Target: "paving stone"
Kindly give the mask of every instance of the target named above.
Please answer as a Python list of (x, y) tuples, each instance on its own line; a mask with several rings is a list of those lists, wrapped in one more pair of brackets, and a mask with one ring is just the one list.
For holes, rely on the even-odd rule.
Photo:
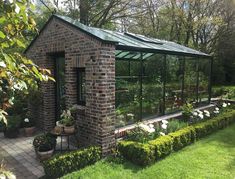
[(43, 168), (40, 163), (36, 159), (34, 149), (32, 146), (32, 143), (33, 137), (30, 138), (20, 137), (16, 139), (5, 139), (1, 132), (0, 135), (0, 159), (4, 158), (4, 165), (5, 163), (7, 169), (11, 170), (16, 176), (17, 179), (36, 179), (43, 176), (44, 172)]

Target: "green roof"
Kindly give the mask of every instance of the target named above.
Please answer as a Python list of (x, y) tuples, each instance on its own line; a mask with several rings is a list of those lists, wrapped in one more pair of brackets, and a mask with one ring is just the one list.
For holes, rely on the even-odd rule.
[(196, 57), (210, 57), (210, 55), (176, 43), (174, 42), (163, 40), (152, 38), (137, 34), (130, 33), (126, 32), (124, 33), (97, 28), (87, 26), (81, 23), (77, 20), (72, 19), (66, 16), (56, 15), (52, 15), (51, 19), (54, 17), (63, 21), (67, 23), (96, 38), (102, 41), (107, 43), (111, 43), (115, 44), (116, 48), (116, 58), (133, 59), (137, 59), (140, 57), (139, 53), (132, 53), (135, 52), (143, 52), (143, 58), (147, 58), (157, 53), (160, 54), (166, 54), (183, 56)]

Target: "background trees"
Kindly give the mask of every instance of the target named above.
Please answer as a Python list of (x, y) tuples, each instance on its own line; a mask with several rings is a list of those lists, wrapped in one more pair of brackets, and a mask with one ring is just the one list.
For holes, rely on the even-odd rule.
[[(44, 0), (45, 4), (50, 7), (52, 12), (56, 8), (57, 13), (66, 15), (76, 19), (81, 19), (81, 22), (91, 26), (100, 27), (113, 30), (123, 31), (127, 31), (135, 33), (143, 34), (147, 36), (173, 41), (202, 51), (213, 55), (215, 59), (213, 79), (215, 83), (235, 83), (235, 70), (234, 59), (235, 53), (233, 49), (234, 47), (235, 35), (235, 1), (231, 0), (133, 0)], [(45, 21), (50, 13), (48, 13), (48, 9), (39, 3), (39, 7), (44, 7), (40, 14), (46, 14), (46, 18), (40, 19), (36, 18), (40, 25)]]

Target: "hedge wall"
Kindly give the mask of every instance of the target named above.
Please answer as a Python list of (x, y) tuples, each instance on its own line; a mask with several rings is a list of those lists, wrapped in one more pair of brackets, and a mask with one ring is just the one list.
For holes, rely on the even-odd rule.
[(97, 161), (101, 159), (101, 149), (98, 147), (92, 147), (81, 150), (74, 151), (63, 154), (58, 154), (54, 156), (48, 160), (44, 162), (43, 163), (44, 170), (47, 178), (57, 178), (64, 175), (85, 167), (86, 166), (93, 164)]
[(118, 143), (118, 150), (125, 158), (138, 165), (148, 165), (170, 154), (171, 152), (179, 150), (184, 147), (194, 142), (199, 139), (227, 126), (233, 122), (235, 122), (235, 110), (228, 112), (219, 116), (213, 118), (207, 121), (192, 125), (177, 131), (169, 134), (165, 136), (162, 136), (145, 144), (140, 143), (131, 141), (122, 141)]

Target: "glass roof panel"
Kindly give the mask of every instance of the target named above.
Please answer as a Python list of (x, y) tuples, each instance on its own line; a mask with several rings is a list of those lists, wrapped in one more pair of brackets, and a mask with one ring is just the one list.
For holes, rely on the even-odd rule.
[[(116, 50), (135, 51), (133, 50), (138, 51), (138, 49), (145, 53), (149, 53), (148, 55), (150, 56), (155, 53), (161, 53), (175, 55), (193, 56), (200, 57), (210, 57), (210, 55), (204, 53), (176, 43), (174, 42), (167, 41), (148, 37), (142, 35), (129, 33), (123, 33), (97, 28), (91, 27), (81, 24), (78, 20), (74, 20), (68, 17), (64, 16), (56, 15), (52, 15), (55, 17), (67, 22), (68, 23), (93, 36), (103, 41), (108, 43), (112, 43), (116, 44)], [(116, 54), (118, 58), (121, 58), (127, 55), (125, 58), (139, 59), (138, 55), (131, 54), (125, 53), (117, 54), (121, 51), (117, 51)]]

